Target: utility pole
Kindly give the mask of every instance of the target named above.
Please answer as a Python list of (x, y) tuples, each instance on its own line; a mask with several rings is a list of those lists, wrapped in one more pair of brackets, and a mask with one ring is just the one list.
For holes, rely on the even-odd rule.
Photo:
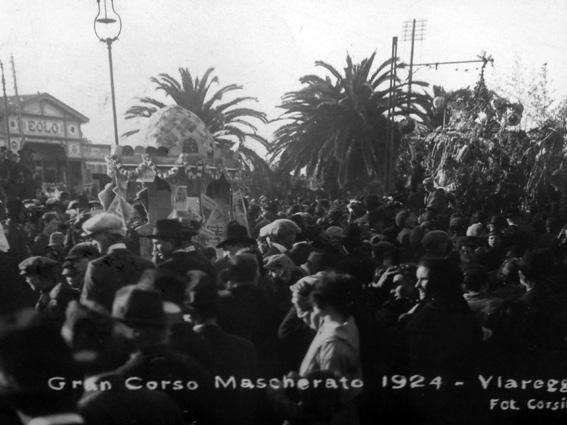
[(0, 65), (2, 81), (3, 92), (4, 108), (4, 114), (5, 124), (6, 138), (7, 142), (6, 144), (9, 151), (11, 148), (10, 132), (9, 125), (8, 101), (7, 97), (5, 77), (4, 68), (2, 61), (0, 61)]
[(390, 70), (389, 88), (388, 107), (388, 117), (389, 125), (387, 135), (385, 154), (384, 183), (386, 193), (389, 193), (391, 186), (391, 173), (393, 172), (394, 150), (394, 138), (395, 132), (394, 109), (396, 92), (397, 72), (397, 57), (398, 37), (392, 37), (392, 46)]
[(411, 43), (410, 64), (408, 82), (408, 94), (407, 105), (408, 111), (409, 111), (411, 104), (410, 100), (412, 84), (413, 68), (414, 47), (415, 41), (415, 32), (416, 20), (414, 19), (413, 18), (412, 29)]
[(14, 87), (14, 91), (16, 100), (18, 120), (19, 133), (20, 137), (20, 148), (22, 147), (24, 142), (23, 125), (22, 114), (21, 101), (18, 92), (16, 73), (15, 64), (13, 55), (11, 55), (11, 61), (13, 77)]
[[(405, 21), (403, 29), (403, 41), (411, 41), (410, 60), (410, 64), (408, 80), (408, 89), (407, 108), (409, 112), (411, 104), (411, 100), (413, 73), (413, 68), (414, 50), (415, 40), (423, 41), (426, 27), (426, 20), (418, 20), (414, 19), (411, 21)], [(411, 30), (409, 29), (411, 24)]]

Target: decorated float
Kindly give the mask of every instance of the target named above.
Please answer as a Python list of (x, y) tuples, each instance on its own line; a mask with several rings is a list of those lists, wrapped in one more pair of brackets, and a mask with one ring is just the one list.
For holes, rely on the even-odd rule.
[[(193, 238), (202, 246), (214, 246), (222, 240), (226, 224), (233, 219), (248, 227), (241, 183), (241, 177), (236, 154), (227, 147), (217, 143), (200, 118), (190, 111), (179, 106), (167, 106), (154, 113), (140, 133), (142, 144), (135, 147), (118, 145), (107, 159), (108, 175), (114, 180), (116, 199), (129, 199), (134, 191), (137, 199), (146, 207), (149, 223), (152, 227), (158, 219), (177, 218), (199, 225), (199, 235)], [(128, 208), (127, 203), (122, 203), (120, 213), (125, 216), (123, 208)]]
[(567, 212), (567, 154), (564, 131), (553, 125), (545, 125), (526, 131), (520, 126), (524, 107), (501, 96), (486, 87), (482, 72), (480, 80), (473, 89), (464, 89), (453, 92), (450, 98), (440, 97), (433, 98), (433, 105), (443, 118), (443, 125), (418, 137), (410, 138), (408, 150), (411, 154), (411, 159), (418, 159), (425, 169), (416, 174), (429, 176), (426, 180), (432, 187), (452, 194), (465, 214), (471, 214), (481, 206), (493, 213), (508, 213), (512, 210), (532, 214), (557, 215), (564, 216)]

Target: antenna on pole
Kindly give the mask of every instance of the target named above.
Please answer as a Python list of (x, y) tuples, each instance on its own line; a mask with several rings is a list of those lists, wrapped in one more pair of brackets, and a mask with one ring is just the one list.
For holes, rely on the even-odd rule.
[(10, 149), (11, 142), (10, 137), (9, 121), (8, 106), (8, 102), (6, 88), (6, 83), (5, 78), (4, 67), (2, 61), (0, 61), (0, 64), (2, 83), (3, 92), (4, 110), (5, 127), (7, 144), (8, 149)]
[(24, 141), (23, 128), (22, 113), (21, 100), (19, 96), (18, 91), (16, 73), (14, 57), (15, 56), (11, 55), (11, 63), (13, 76), (14, 88), (15, 95), (16, 99), (17, 109), (18, 123), (21, 147)]
[(424, 38), (427, 21), (422, 19), (420, 20), (413, 19), (412, 21), (405, 21), (402, 31), (403, 35), (403, 41), (411, 41), (410, 62), (408, 82), (408, 94), (407, 107), (409, 112), (411, 100), (411, 92), (412, 86), (413, 70), (414, 48), (415, 40), (422, 41), (424, 40)]

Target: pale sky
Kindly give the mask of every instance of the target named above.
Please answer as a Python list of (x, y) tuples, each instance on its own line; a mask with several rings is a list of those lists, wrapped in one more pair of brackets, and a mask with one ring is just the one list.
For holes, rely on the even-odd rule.
[[(393, 1), (371, 0), (115, 0), (115, 7), (123, 19), (123, 32), (113, 47), (114, 66), (120, 134), (133, 127), (133, 123), (122, 118), (124, 111), (135, 102), (136, 97), (155, 95), (149, 78), (163, 71), (177, 76), (177, 67), (186, 67), (199, 76), (209, 67), (214, 67), (222, 85), (233, 83), (245, 86), (241, 94), (257, 97), (259, 101), (255, 108), (266, 111), (271, 119), (278, 115), (277, 106), (283, 93), (300, 87), (298, 79), (301, 75), (324, 71), (313, 66), (316, 59), (329, 62), (339, 69), (343, 68), (347, 50), (357, 62), (377, 50), (376, 62), (380, 63), (390, 57), (392, 36), (401, 34), (403, 22), (414, 18), (427, 20), (425, 39), (415, 45), (415, 63), (475, 59), (483, 50), (495, 57), (494, 68), (488, 68), (486, 76), (489, 84), (496, 85), (511, 70), (515, 57), (519, 57), (526, 66), (536, 68), (547, 62), (556, 95), (567, 95), (567, 0), (409, 0)], [(113, 143), (113, 130), (108, 67), (106, 47), (95, 38), (92, 25), (96, 10), (96, 0), (3, 0), (0, 18), (0, 59), (8, 64), (11, 53), (15, 55), (19, 93), (48, 92), (90, 118), (90, 123), (83, 127), (84, 135), (95, 143)], [(440, 67), (437, 71), (419, 70), (415, 78), (454, 89), (474, 84), (478, 76), (477, 65)], [(400, 40), (399, 55), (408, 62), (410, 45)], [(10, 74), (7, 81), (9, 95), (13, 94), (13, 82)], [(273, 125), (261, 130), (264, 136), (270, 138)]]

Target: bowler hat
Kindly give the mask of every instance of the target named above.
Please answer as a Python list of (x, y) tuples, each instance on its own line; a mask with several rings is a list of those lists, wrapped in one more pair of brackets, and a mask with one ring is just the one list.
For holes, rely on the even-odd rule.
[(236, 222), (231, 222), (227, 224), (225, 235), (225, 239), (218, 244), (216, 248), (223, 248), (228, 245), (242, 244), (243, 245), (252, 245), (256, 244), (256, 240), (248, 236), (248, 231), (246, 227)]
[(128, 285), (117, 291), (113, 304), (112, 311), (112, 317), (116, 320), (124, 323), (128, 325), (133, 325), (159, 327), (165, 327), (167, 323), (166, 316), (163, 304), (163, 299), (161, 293), (155, 290), (142, 287), (135, 285)]
[(147, 236), (148, 238), (155, 239), (168, 239), (187, 240), (191, 238), (196, 233), (190, 232), (188, 228), (185, 228), (179, 220), (171, 219), (161, 219), (156, 222), (156, 225), (151, 235)]

